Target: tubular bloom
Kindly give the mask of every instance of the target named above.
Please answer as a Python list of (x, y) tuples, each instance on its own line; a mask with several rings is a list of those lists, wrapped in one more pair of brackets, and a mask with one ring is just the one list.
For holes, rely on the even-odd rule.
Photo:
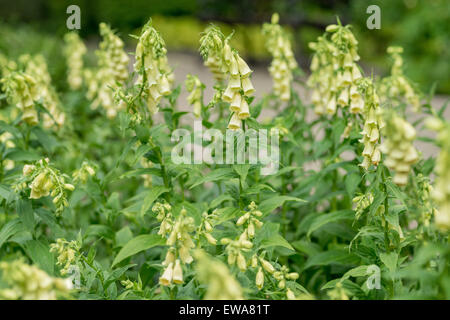
[(206, 61), (210, 55), (216, 56), (221, 62), (221, 68), (228, 76), (228, 83), (226, 88), (222, 94), (222, 100), (230, 104), (231, 117), (229, 121), (228, 128), (234, 130), (241, 128), (241, 120), (247, 119), (250, 115), (249, 106), (247, 101), (247, 97), (252, 96), (255, 90), (250, 79), (252, 71), (244, 60), (240, 56), (236, 50), (231, 48), (229, 44), (229, 36), (225, 40), (223, 35), (217, 27), (210, 27), (205, 31), (205, 35), (200, 40), (201, 44), (200, 49), (200, 53)]
[(450, 177), (450, 124), (437, 118), (432, 118), (427, 120), (427, 127), (438, 132), (437, 139), (438, 142), (441, 147), (441, 150), (437, 159), (435, 170), (437, 176), (436, 178), (434, 187), (431, 193), (432, 197), (438, 206), (438, 210), (435, 210), (435, 223), (438, 228), (445, 232), (450, 231), (450, 183), (449, 185)]
[(185, 83), (187, 91), (190, 93), (187, 99), (189, 104), (193, 106), (193, 113), (196, 117), (200, 117), (201, 116), (203, 95), (203, 91), (205, 87), (201, 82), (197, 76), (192, 75), (188, 74)]
[(164, 271), (159, 280), (161, 285), (167, 286), (173, 283), (178, 284), (183, 283), (183, 273), (181, 263), (186, 264), (190, 264), (193, 260), (189, 250), (195, 247), (194, 243), (192, 240), (190, 233), (195, 230), (194, 221), (192, 217), (187, 217), (187, 211), (183, 208), (181, 211), (179, 216), (176, 221), (173, 220), (171, 210), (171, 206), (167, 203), (158, 203), (153, 206), (152, 211), (157, 213), (157, 218), (161, 223), (160, 231), (157, 233), (163, 236), (168, 235), (166, 242), (166, 244), (170, 247), (166, 254), (165, 260), (161, 263), (165, 267)]
[(32, 126), (37, 124), (39, 122), (37, 112), (34, 106), (35, 102), (39, 98), (37, 89), (36, 80), (32, 77), (22, 72), (15, 72), (15, 71), (6, 75), (6, 77), (1, 80), (3, 90), (4, 90), (8, 100), (11, 104), (15, 104), (22, 112), (22, 119), (28, 124)]
[(56, 264), (63, 267), (61, 270), (61, 275), (66, 275), (69, 271), (71, 265), (75, 264), (76, 260), (76, 255), (79, 249), (79, 246), (76, 241), (72, 240), (73, 241), (68, 241), (64, 239), (57, 239), (56, 243), (52, 243), (50, 246), (50, 252), (56, 252), (58, 255)]
[(68, 68), (67, 81), (71, 89), (74, 90), (80, 89), (83, 81), (83, 57), (86, 53), (86, 47), (83, 42), (80, 38), (77, 33), (73, 32), (68, 32), (64, 37), (65, 45), (63, 53), (66, 59), (66, 63)]
[(360, 58), (357, 52), (357, 47), (358, 43), (351, 31), (350, 26), (330, 25), (326, 29), (326, 33), (315, 42), (310, 43), (309, 47), (315, 52), (312, 59), (310, 68), (312, 72), (306, 84), (313, 89), (312, 96), (312, 101), (314, 105), (316, 114), (327, 114), (334, 115), (337, 110), (337, 106), (345, 107), (349, 105), (351, 113), (361, 113), (363, 110), (364, 103), (362, 98), (356, 87), (356, 83), (362, 76), (359, 68), (356, 63)]
[(272, 15), (271, 23), (265, 23), (263, 26), (263, 32), (266, 37), (266, 47), (273, 57), (273, 59), (269, 68), (269, 71), (273, 79), (275, 94), (283, 101), (287, 101), (290, 99), (291, 85), (293, 78), (292, 71), (296, 69), (298, 66), (293, 54), (290, 41), (287, 34), (278, 23), (279, 17), (277, 13)]
[(258, 210), (256, 205), (253, 201), (249, 206), (249, 211), (244, 213), (243, 215), (239, 217), (235, 225), (239, 227), (244, 226), (243, 230), (241, 234), (237, 240), (233, 240), (226, 238), (221, 239), (221, 244), (227, 245), (225, 250), (228, 256), (228, 264), (231, 265), (237, 264), (238, 268), (243, 272), (247, 269), (247, 262), (245, 257), (243, 253), (247, 252), (253, 247), (253, 243), (251, 241), (255, 236), (256, 229), (262, 228), (263, 223), (258, 219), (262, 216), (262, 212)]
[(62, 174), (56, 169), (50, 166), (48, 158), (39, 160), (35, 165), (25, 165), (23, 169), (23, 178), (19, 180), (18, 184), (21, 185), (25, 182), (31, 181), (29, 187), (31, 190), (30, 199), (38, 199), (50, 195), (53, 197), (53, 202), (56, 207), (56, 214), (59, 215), (68, 204), (66, 190), (73, 191), (75, 187), (71, 184), (65, 183), (67, 176)]
[(380, 83), (378, 90), (383, 103), (392, 100), (401, 103), (404, 98), (413, 108), (414, 112), (420, 112), (420, 96), (414, 89), (411, 83), (404, 75), (402, 65), (403, 67), (403, 60), (401, 54), (403, 51), (402, 47), (391, 46), (387, 48), (387, 53), (391, 55), (393, 63), (390, 76), (383, 78)]
[(166, 54), (166, 50), (164, 41), (160, 35), (152, 25), (150, 20), (143, 28), (140, 36), (139, 36), (135, 54), (136, 60), (134, 68), (139, 75), (136, 82), (142, 89), (147, 99), (147, 105), (151, 114), (158, 113), (158, 105), (161, 97), (170, 94), (171, 90), (171, 85), (174, 80), (174, 76), (169, 66)]
[(204, 297), (205, 300), (242, 300), (244, 299), (241, 286), (231, 274), (225, 264), (216, 259), (212, 258), (203, 251), (199, 249), (194, 254), (197, 262), (196, 265), (196, 272), (198, 280), (206, 285), (207, 285), (207, 291)]
[(96, 53), (98, 60), (98, 69), (94, 71), (88, 69), (85, 73), (85, 77), (88, 87), (87, 97), (93, 100), (91, 106), (94, 110), (100, 105), (106, 110), (108, 118), (114, 118), (117, 113), (117, 107), (114, 102), (114, 89), (118, 85), (122, 85), (128, 77), (128, 65), (129, 59), (123, 48), (125, 43), (112, 31), (108, 25), (104, 23), (100, 23), (100, 33), (103, 39)]
[(216, 213), (214, 211), (210, 214), (206, 213), (205, 211), (202, 215), (202, 221), (197, 233), (203, 235), (208, 242), (208, 243), (212, 245), (216, 245), (217, 244), (217, 240), (213, 237), (212, 233), (213, 229), (214, 221), (218, 217)]
[(58, 295), (69, 293), (72, 285), (69, 279), (64, 279), (51, 277), (47, 273), (35, 266), (26, 264), (21, 260), (17, 260), (12, 262), (0, 262), (0, 270), (2, 270), (3, 280), (9, 286), (4, 289), (0, 289), (0, 297), (3, 299), (12, 300), (16, 300), (20, 299), (25, 300), (56, 300)]
[(387, 112), (385, 118), (386, 126), (383, 130), (385, 140), (381, 147), (381, 151), (386, 154), (387, 157), (384, 163), (388, 168), (395, 171), (393, 182), (400, 186), (406, 185), (408, 181), (408, 177), (411, 166), (418, 161), (419, 157), (418, 153), (413, 144), (416, 134), (414, 127), (401, 117), (392, 112)]
[(371, 80), (367, 78), (365, 78), (358, 82), (360, 90), (364, 92), (364, 111), (363, 115), (364, 119), (364, 125), (363, 130), (361, 133), (364, 137), (359, 141), (364, 144), (364, 150), (361, 152), (364, 158), (360, 166), (367, 170), (371, 164), (377, 166), (381, 159), (381, 152), (379, 147), (380, 137), (380, 130), (385, 126), (382, 119), (381, 110), (379, 104), (379, 98)]
[(57, 94), (51, 83), (51, 78), (44, 58), (41, 54), (33, 57), (29, 55), (24, 55), (19, 57), (19, 61), (25, 65), (25, 73), (31, 76), (36, 82), (37, 99), (42, 99), (43, 105), (49, 113), (43, 113), (43, 126), (46, 128), (52, 128), (56, 124), (58, 128), (65, 124), (65, 115), (61, 109), (61, 104)]
[(74, 182), (78, 182), (79, 181), (82, 183), (86, 183), (89, 177), (95, 175), (95, 171), (93, 167), (86, 161), (83, 161), (82, 165), (81, 165), (80, 169), (76, 170), (72, 175)]

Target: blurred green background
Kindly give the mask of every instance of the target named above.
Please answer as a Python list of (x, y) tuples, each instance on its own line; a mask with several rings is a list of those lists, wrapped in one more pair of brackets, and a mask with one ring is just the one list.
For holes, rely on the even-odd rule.
[[(245, 57), (253, 62), (267, 62), (268, 57), (261, 31), (261, 23), (269, 21), (273, 12), (279, 12), (282, 23), (290, 30), (295, 41), (294, 48), (301, 66), (305, 68), (309, 65), (310, 55), (307, 44), (323, 32), (325, 26), (335, 22), (338, 15), (344, 24), (351, 23), (360, 42), (360, 54), (365, 67), (383, 75), (390, 71), (385, 52), (389, 45), (399, 45), (404, 47), (405, 69), (407, 75), (426, 92), (436, 81), (438, 93), (450, 94), (449, 68), (450, 54), (449, 32), (450, 24), (450, 0), (346, 0), (342, 1), (332, 0), (267, 0), (263, 1), (241, 0), (224, 1), (212, 0), (131, 0), (125, 1), (95, 0), (70, 1), (62, 0), (0, 0), (0, 52), (13, 57), (25, 52), (43, 52), (51, 62), (50, 71), (56, 79), (64, 77), (64, 64), (59, 47), (63, 35), (66, 31), (66, 8), (73, 3), (81, 7), (81, 34), (88, 41), (97, 41), (98, 24), (103, 21), (109, 23), (118, 30), (123, 39), (133, 45), (133, 39), (127, 35), (136, 32), (151, 16), (166, 41), (169, 50), (188, 51), (196, 52), (200, 33), (211, 22), (215, 22), (227, 33), (235, 30), (234, 44)], [(366, 26), (367, 15), (366, 8), (374, 3), (381, 8), (381, 30), (369, 30)]]

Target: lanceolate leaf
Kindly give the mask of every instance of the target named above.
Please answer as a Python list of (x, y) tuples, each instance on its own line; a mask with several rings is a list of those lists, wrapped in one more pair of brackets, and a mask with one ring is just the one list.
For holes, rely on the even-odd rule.
[(113, 267), (117, 264), (125, 259), (138, 253), (149, 249), (153, 247), (163, 245), (165, 244), (165, 240), (158, 235), (154, 234), (147, 235), (141, 235), (134, 238), (127, 243), (119, 252), (112, 263), (111, 267)]

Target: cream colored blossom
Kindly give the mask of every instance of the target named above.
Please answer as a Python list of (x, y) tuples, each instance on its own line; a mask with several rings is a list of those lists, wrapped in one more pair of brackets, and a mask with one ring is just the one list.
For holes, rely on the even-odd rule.
[(59, 238), (56, 242), (50, 245), (50, 252), (54, 252), (58, 254), (57, 259), (57, 265), (62, 266), (61, 275), (66, 275), (69, 271), (71, 266), (75, 264), (77, 260), (77, 255), (79, 248), (79, 246), (77, 242), (73, 240), (72, 241), (68, 241), (64, 239)]
[(196, 272), (198, 280), (207, 286), (207, 291), (204, 297), (205, 300), (244, 300), (243, 293), (241, 286), (231, 274), (225, 264), (216, 259), (211, 257), (201, 250), (195, 251), (196, 265)]
[(188, 97), (187, 98), (189, 104), (193, 106), (193, 113), (196, 117), (200, 117), (201, 116), (203, 101), (203, 91), (205, 87), (201, 82), (197, 76), (192, 75), (188, 74), (185, 82), (187, 91), (190, 93)]
[(42, 101), (43, 106), (47, 109), (48, 113), (43, 113), (43, 126), (46, 128), (58, 128), (64, 125), (65, 121), (65, 115), (62, 110), (60, 101), (58, 95), (51, 82), (51, 77), (48, 71), (47, 63), (42, 55), (31, 56), (29, 55), (23, 55), (19, 57), (19, 61), (25, 66), (25, 73), (31, 76), (36, 82), (37, 99)]
[(222, 94), (222, 100), (226, 102), (230, 103), (230, 108), (231, 116), (229, 121), (228, 128), (235, 131), (241, 127), (241, 121), (251, 116), (247, 99), (254, 94), (255, 90), (250, 79), (252, 71), (236, 50), (231, 47), (229, 41), (231, 36), (225, 38), (219, 29), (215, 25), (206, 29), (205, 33), (200, 40), (201, 44), (200, 49), (200, 53), (207, 62), (212, 55), (220, 66), (220, 69), (227, 77), (228, 82)]
[(69, 85), (72, 90), (76, 90), (81, 88), (83, 81), (83, 56), (87, 53), (86, 47), (83, 42), (80, 38), (77, 33), (73, 32), (68, 32), (64, 37), (65, 44), (63, 52), (66, 59), (66, 63), (68, 68), (67, 81)]
[(435, 172), (437, 176), (431, 194), (437, 205), (437, 209), (434, 213), (434, 220), (437, 227), (444, 232), (448, 232), (450, 229), (450, 153), (450, 125), (449, 123), (437, 118), (431, 118), (427, 120), (427, 127), (437, 132), (438, 132), (437, 141), (441, 148), (439, 155), (436, 161)]
[(360, 58), (357, 52), (358, 47), (358, 43), (350, 29), (350, 26), (331, 25), (326, 28), (326, 33), (315, 42), (310, 43), (309, 46), (314, 52), (310, 67), (311, 73), (306, 84), (312, 89), (312, 101), (317, 115), (327, 114), (334, 115), (338, 106), (344, 107), (348, 106), (351, 113), (357, 114), (362, 112), (364, 104), (361, 96), (356, 87), (356, 82), (362, 78), (359, 66), (356, 63)]
[(381, 136), (380, 135), (380, 130), (385, 126), (382, 118), (381, 111), (379, 104), (379, 99), (374, 87), (373, 83), (369, 78), (365, 78), (358, 82), (358, 86), (363, 94), (364, 104), (364, 113), (363, 111), (364, 125), (361, 133), (363, 136), (360, 142), (364, 144), (364, 148), (362, 152), (363, 162), (359, 165), (367, 170), (372, 165), (377, 166), (381, 159), (381, 152), (379, 146)]
[(283, 101), (288, 101), (290, 98), (291, 86), (293, 79), (292, 71), (299, 67), (298, 66), (292, 51), (291, 43), (288, 37), (288, 35), (278, 23), (279, 17), (277, 13), (272, 15), (271, 23), (265, 23), (263, 26), (263, 32), (266, 37), (266, 47), (273, 57), (269, 70), (273, 80), (274, 93)]
[(52, 277), (36, 266), (27, 264), (20, 260), (16, 260), (11, 262), (0, 262), (0, 271), (1, 269), (4, 282), (9, 286), (4, 289), (0, 289), (0, 298), (10, 300), (54, 300), (63, 295), (68, 295), (72, 287), (70, 280)]
[(416, 134), (414, 127), (401, 117), (392, 112), (387, 112), (385, 118), (386, 125), (383, 131), (385, 140), (381, 147), (381, 151), (386, 155), (386, 159), (384, 163), (388, 168), (395, 171), (393, 182), (402, 187), (407, 184), (411, 166), (418, 161), (419, 155), (413, 144)]
[(36, 80), (32, 77), (22, 72), (18, 72), (14, 71), (6, 75), (1, 81), (3, 89), (9, 102), (17, 106), (22, 112), (22, 117), (23, 121), (32, 126), (37, 124), (39, 122), (37, 112), (35, 108), (35, 104), (39, 97)]
[(415, 112), (420, 112), (421, 105), (420, 104), (420, 93), (414, 88), (412, 83), (407, 79), (403, 72), (403, 60), (401, 55), (403, 52), (403, 48), (392, 46), (387, 48), (387, 53), (390, 54), (393, 60), (393, 64), (391, 70), (391, 74), (381, 80), (378, 90), (381, 98), (382, 103), (392, 103), (394, 101), (398, 103), (406, 102), (412, 106)]
[(164, 41), (160, 35), (152, 25), (150, 20), (143, 28), (137, 44), (135, 53), (136, 61), (134, 65), (134, 70), (138, 73), (138, 77), (136, 81), (137, 85), (141, 86), (146, 97), (148, 110), (153, 114), (157, 113), (159, 109), (158, 105), (162, 97), (171, 93), (171, 86), (174, 80), (174, 75), (168, 63)]
[(98, 67), (93, 70), (85, 70), (84, 75), (88, 87), (87, 98), (93, 100), (91, 106), (93, 110), (101, 106), (105, 109), (108, 118), (113, 118), (117, 115), (117, 111), (121, 105), (116, 105), (114, 98), (114, 92), (118, 85), (123, 85), (128, 76), (128, 68), (129, 58), (124, 49), (124, 43), (111, 29), (106, 23), (100, 23), (100, 32), (102, 40), (96, 53), (98, 61)]

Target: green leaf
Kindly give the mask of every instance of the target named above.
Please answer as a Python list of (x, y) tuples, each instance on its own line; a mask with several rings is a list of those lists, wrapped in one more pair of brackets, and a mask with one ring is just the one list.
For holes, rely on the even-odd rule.
[(138, 169), (132, 170), (125, 173), (120, 176), (120, 180), (121, 179), (128, 177), (131, 177), (143, 175), (148, 174), (162, 177), (161, 169), (157, 168), (140, 168)]
[(246, 164), (236, 164), (238, 165), (233, 165), (233, 168), (235, 171), (240, 177), (242, 182), (245, 182), (248, 172), (251, 166), (252, 165)]
[(160, 195), (169, 191), (171, 191), (169, 189), (164, 187), (165, 186), (153, 186), (150, 190), (149, 192), (144, 199), (140, 212), (141, 215), (144, 215), (146, 211), (150, 208), (153, 203)]
[(236, 177), (236, 173), (230, 168), (220, 168), (212, 171), (199, 179), (189, 187), (191, 189), (197, 186), (206, 182), (217, 181), (228, 179)]
[(284, 204), (284, 202), (289, 201), (306, 202), (305, 200), (298, 198), (290, 196), (275, 196), (263, 201), (259, 204), (258, 209), (265, 214), (271, 213), (273, 210), (280, 206)]
[(290, 250), (295, 251), (291, 244), (288, 243), (286, 239), (284, 239), (281, 235), (277, 233), (278, 234), (274, 234), (269, 238), (263, 239), (260, 244), (259, 248), (266, 248), (273, 247), (277, 246), (286, 248)]
[(355, 173), (351, 173), (345, 177), (345, 187), (347, 192), (350, 198), (351, 197), (352, 198), (362, 178), (359, 174)]
[(354, 254), (350, 254), (347, 250), (333, 249), (331, 250), (322, 252), (316, 255), (310, 257), (304, 267), (304, 269), (314, 266), (319, 266), (333, 264), (354, 264), (358, 262), (358, 258)]
[(148, 234), (146, 235), (140, 235), (134, 238), (127, 243), (119, 252), (112, 263), (111, 268), (117, 264), (125, 259), (138, 253), (142, 251), (147, 250), (153, 247), (163, 245), (165, 244), (166, 240), (155, 234)]
[(17, 233), (21, 231), (23, 231), (23, 226), (20, 220), (18, 219), (14, 219), (5, 224), (0, 231), (0, 248), (2, 247), (3, 243), (4, 243), (11, 237)]
[(18, 213), (19, 217), (24, 225), (28, 231), (33, 232), (35, 224), (34, 214), (31, 201), (29, 200), (19, 199), (21, 200), (17, 201), (16, 209)]
[(8, 204), (8, 202), (10, 202), (16, 198), (16, 194), (9, 188), (9, 186), (2, 184), (0, 184), (0, 197), (4, 198)]
[(222, 202), (227, 201), (234, 201), (234, 200), (231, 196), (226, 194), (223, 194), (217, 197), (213, 200), (211, 202), (209, 206), (209, 208), (215, 208), (219, 206)]
[(323, 226), (329, 223), (344, 220), (353, 220), (354, 218), (354, 214), (353, 210), (343, 210), (337, 211), (330, 213), (319, 215), (313, 220), (309, 228), (307, 233), (307, 237), (308, 237), (312, 234), (311, 233), (317, 230)]
[(35, 161), (41, 159), (41, 156), (35, 152), (22, 150), (18, 149), (8, 149), (7, 153), (6, 151), (4, 157), (15, 161)]
[(27, 254), (35, 264), (36, 264), (50, 275), (54, 275), (54, 267), (55, 263), (54, 255), (50, 252), (50, 248), (48, 244), (38, 240), (29, 240), (24, 243), (24, 248)]
[(397, 266), (398, 259), (398, 255), (396, 252), (392, 252), (390, 253), (380, 253), (379, 256), (380, 259), (390, 272), (394, 272), (396, 270)]

